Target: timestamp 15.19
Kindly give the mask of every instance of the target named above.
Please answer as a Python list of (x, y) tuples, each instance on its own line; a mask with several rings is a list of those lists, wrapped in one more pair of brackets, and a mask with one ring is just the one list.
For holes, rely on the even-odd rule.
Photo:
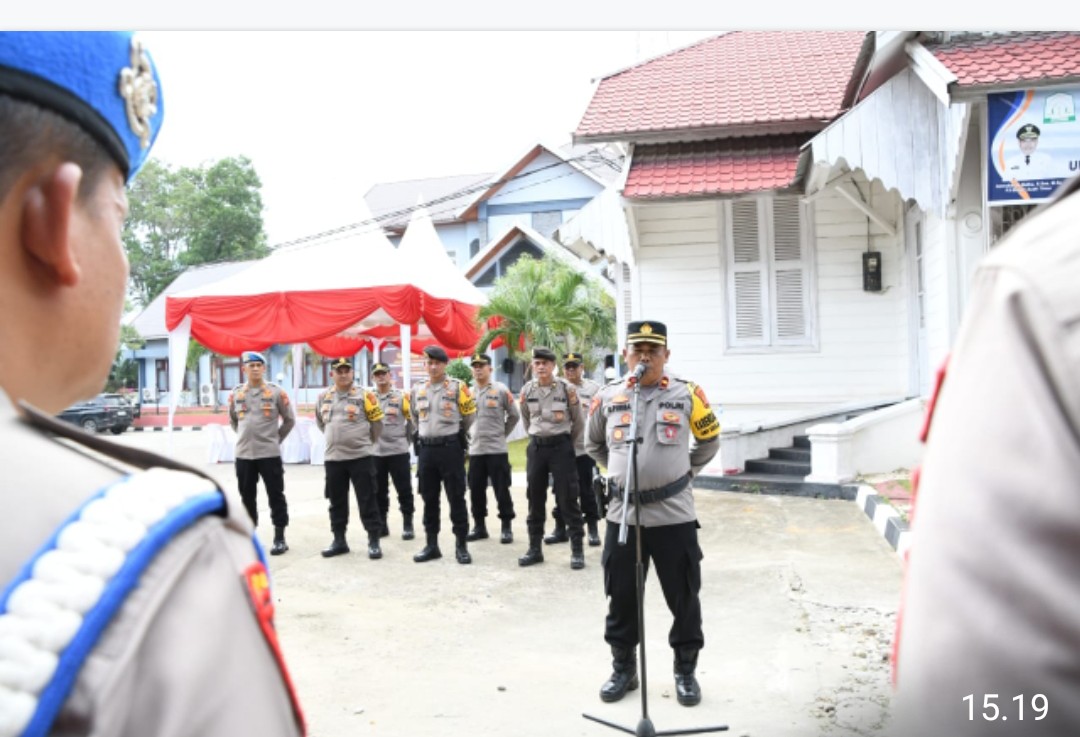
[[(1023, 722), (1025, 717), (1032, 718), (1030, 714), (1025, 715), (1025, 702), (1026, 696), (1022, 694), (1012, 697), (1010, 701), (1015, 703), (1015, 707), (1010, 707), (1007, 702), (1003, 702), (1003, 706), (1011, 712), (1015, 708), (1015, 714), (1004, 712), (997, 703), (999, 698), (999, 694), (983, 694), (982, 699), (982, 710), (979, 715), (986, 721), (1007, 720), (1012, 717)], [(1030, 710), (1036, 714), (1032, 719), (1036, 721), (1044, 719), (1047, 715), (1049, 706), (1047, 697), (1042, 694), (1035, 694), (1030, 697)], [(969, 722), (976, 718), (976, 697), (973, 693), (963, 697), (962, 701), (967, 702)]]

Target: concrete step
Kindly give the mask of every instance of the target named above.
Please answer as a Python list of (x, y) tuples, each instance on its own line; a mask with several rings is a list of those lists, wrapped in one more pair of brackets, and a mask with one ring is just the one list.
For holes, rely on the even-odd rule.
[(805, 483), (801, 477), (770, 474), (741, 473), (732, 475), (716, 476), (696, 476), (693, 483), (695, 490), (710, 490), (760, 494), (800, 496), (827, 499), (855, 500), (858, 492), (858, 487), (832, 484)]
[(774, 448), (770, 449), (769, 454), (770, 459), (794, 461), (807, 464), (811, 464), (811, 450), (807, 448), (789, 447), (791, 448)]
[(808, 435), (798, 435), (793, 438), (793, 443), (794, 447), (800, 448), (811, 449), (811, 444)]
[(811, 463), (788, 460), (755, 459), (745, 462), (745, 473), (771, 474), (804, 477), (811, 473)]

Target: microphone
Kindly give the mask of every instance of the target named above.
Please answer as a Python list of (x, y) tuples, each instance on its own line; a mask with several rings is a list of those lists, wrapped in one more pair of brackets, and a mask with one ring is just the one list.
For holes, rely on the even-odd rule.
[(633, 379), (639, 382), (647, 370), (647, 366), (643, 363), (639, 363), (636, 367), (632, 375)]

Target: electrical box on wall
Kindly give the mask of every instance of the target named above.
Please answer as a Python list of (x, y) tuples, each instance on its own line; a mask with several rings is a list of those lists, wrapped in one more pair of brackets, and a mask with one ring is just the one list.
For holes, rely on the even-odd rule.
[(882, 286), (881, 253), (876, 251), (870, 251), (862, 253), (863, 265), (863, 290), (869, 292), (882, 292)]

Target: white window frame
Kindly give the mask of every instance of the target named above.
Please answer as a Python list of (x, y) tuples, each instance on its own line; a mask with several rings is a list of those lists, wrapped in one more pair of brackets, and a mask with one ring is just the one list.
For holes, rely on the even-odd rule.
[[(813, 207), (797, 195), (765, 195), (721, 202), (726, 302), (726, 354), (760, 353), (811, 352), (818, 350), (816, 299), (817, 283), (816, 279), (813, 216)], [(792, 261), (778, 259), (775, 247), (774, 202), (778, 197), (797, 201), (800, 222), (798, 241), (801, 256), (795, 263), (802, 275), (803, 285), (802, 304), (804, 333), (796, 337), (781, 337), (777, 305), (779, 290), (777, 286), (778, 275)], [(738, 337), (739, 315), (736, 305), (736, 282), (742, 274), (759, 274), (760, 294), (760, 335)], [(756, 215), (757, 241), (757, 260), (735, 262), (736, 209), (741, 209), (745, 214), (750, 207)]]

